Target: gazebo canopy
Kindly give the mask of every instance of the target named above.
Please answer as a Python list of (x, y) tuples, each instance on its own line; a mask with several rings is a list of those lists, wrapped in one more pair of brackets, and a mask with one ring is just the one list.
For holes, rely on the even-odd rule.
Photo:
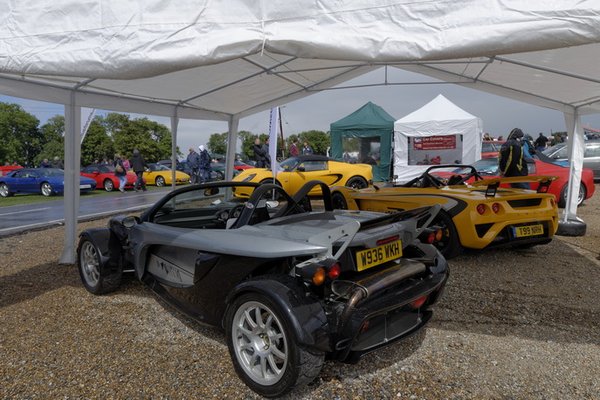
[[(582, 135), (578, 115), (600, 112), (600, 5), (597, 0), (542, 2), (511, 0), (468, 0), (440, 1), (420, 0), (286, 1), (252, 2), (233, 0), (227, 2), (182, 0), (174, 3), (160, 0), (130, 1), (106, 0), (2, 0), (0, 8), (0, 94), (65, 104), (66, 126), (66, 206), (67, 244), (76, 241), (74, 225), (78, 203), (79, 144), (77, 134), (80, 106), (171, 117), (175, 144), (178, 118), (229, 120), (230, 142), (228, 172), (231, 177), (238, 118), (312, 94), (383, 66), (400, 68), (564, 112), (573, 145), (574, 165), (570, 200), (577, 193), (581, 171)], [(73, 248), (65, 250), (62, 260), (73, 261)], [(566, 215), (575, 216), (576, 209), (569, 200)]]

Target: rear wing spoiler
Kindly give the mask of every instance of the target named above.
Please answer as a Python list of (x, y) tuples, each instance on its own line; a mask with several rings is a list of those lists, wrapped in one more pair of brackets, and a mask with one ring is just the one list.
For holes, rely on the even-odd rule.
[(540, 182), (536, 192), (539, 193), (547, 193), (550, 185), (557, 177), (555, 176), (536, 175), (532, 176), (518, 176), (512, 177), (490, 178), (472, 182), (469, 186), (476, 188), (485, 187), (485, 197), (495, 197), (498, 187), (502, 184), (530, 182)]

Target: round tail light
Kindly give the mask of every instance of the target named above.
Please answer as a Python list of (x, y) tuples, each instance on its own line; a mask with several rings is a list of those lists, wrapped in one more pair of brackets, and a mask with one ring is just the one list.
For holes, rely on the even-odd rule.
[(492, 210), (494, 213), (498, 213), (500, 210), (500, 204), (498, 203), (493, 203), (492, 206)]
[(483, 215), (485, 212), (486, 208), (484, 204), (478, 204), (476, 208), (478, 213), (481, 215)]

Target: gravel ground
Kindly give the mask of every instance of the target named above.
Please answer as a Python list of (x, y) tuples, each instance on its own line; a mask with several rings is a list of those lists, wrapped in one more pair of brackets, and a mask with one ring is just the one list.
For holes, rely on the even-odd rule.
[[(558, 237), (549, 244), (526, 250), (497, 250), (466, 254), (451, 261), (451, 275), (444, 295), (427, 330), (409, 340), (368, 356), (356, 365), (327, 362), (316, 382), (288, 397), (297, 399), (600, 399), (600, 303), (597, 298), (600, 281), (600, 194), (596, 196), (578, 211), (588, 226), (587, 236), (579, 238)], [(258, 397), (238, 380), (229, 358), (223, 334), (216, 329), (200, 326), (160, 303), (151, 292), (135, 281), (128, 282), (117, 293), (98, 297), (87, 293), (81, 284), (75, 266), (58, 265), (64, 231), (61, 227), (0, 239), (0, 398), (33, 399), (62, 398), (66, 399), (153, 398), (176, 399), (200, 398), (233, 399)], [(80, 228), (105, 225), (106, 219), (80, 224)]]

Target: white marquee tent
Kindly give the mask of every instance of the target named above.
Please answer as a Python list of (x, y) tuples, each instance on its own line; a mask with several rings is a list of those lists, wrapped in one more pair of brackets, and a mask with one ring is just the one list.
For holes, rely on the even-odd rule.
[[(417, 165), (414, 157), (421, 153), (426, 154), (428, 158), (435, 154), (442, 155), (440, 162), (444, 164), (451, 164), (457, 161), (462, 164), (471, 164), (480, 159), (482, 136), (482, 121), (459, 107), (440, 94), (431, 101), (420, 108), (398, 120), (394, 124), (394, 173), (398, 182), (405, 182), (421, 174), (430, 165)], [(445, 146), (439, 142), (430, 142), (430, 151), (425, 150), (415, 151), (414, 149), (418, 143), (423, 147), (425, 138), (433, 139), (448, 138), (453, 146)]]
[(75, 258), (76, 220), (79, 198), (77, 188), (80, 154), (78, 131), (81, 107), (170, 116), (175, 147), (179, 118), (224, 120), (229, 122), (228, 173), (231, 177), (238, 122), (240, 118), (326, 89), (383, 66), (401, 68), (462, 85), (564, 112), (569, 133), (572, 175), (568, 205), (562, 218), (564, 224), (576, 219), (575, 195), (578, 191), (584, 140), (579, 115), (600, 112), (600, 3), (596, 0), (568, 0), (545, 2), (518, 0), (455, 0), (451, 1), (407, 0), (296, 1), (278, 0), (250, 2), (240, 0), (220, 1), (104, 0), (0, 0), (0, 94), (64, 104), (66, 121), (65, 146), (66, 193), (65, 198), (65, 245), (60, 262), (71, 263)]

